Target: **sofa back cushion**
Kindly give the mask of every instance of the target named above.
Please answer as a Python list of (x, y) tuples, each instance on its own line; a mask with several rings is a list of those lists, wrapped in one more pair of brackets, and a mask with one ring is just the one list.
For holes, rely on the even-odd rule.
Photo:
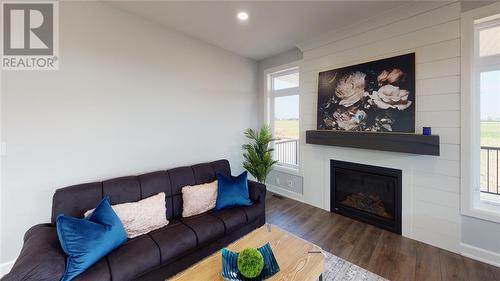
[(180, 167), (173, 169), (169, 170), (169, 174), (171, 182), (172, 188), (173, 213), (174, 217), (180, 216), (182, 212), (183, 203), (182, 196), (182, 187), (196, 185), (196, 181), (195, 180), (193, 171), (191, 167)]
[(105, 196), (109, 196), (112, 205), (117, 204), (131, 202), (135, 202), (159, 193), (164, 191), (166, 198), (166, 218), (170, 219), (181, 215), (182, 211), (182, 187), (189, 185), (193, 185), (211, 182), (216, 180), (216, 174), (221, 173), (227, 175), (231, 174), (230, 166), (228, 160), (219, 160), (214, 162), (198, 164), (191, 166), (181, 167), (163, 171), (158, 171), (137, 176), (129, 176), (112, 179), (101, 182), (96, 182), (76, 185), (63, 188), (57, 189), (53, 197), (52, 214), (52, 223), (54, 223), (57, 215), (62, 214), (81, 218), (86, 211), (95, 207)]

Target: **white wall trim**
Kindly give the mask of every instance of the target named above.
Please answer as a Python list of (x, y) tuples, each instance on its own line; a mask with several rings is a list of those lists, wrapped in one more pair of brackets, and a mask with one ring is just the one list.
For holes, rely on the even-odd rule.
[(11, 270), (13, 266), (15, 261), (14, 260), (0, 264), (0, 278), (1, 278), (5, 275)]
[(466, 257), (474, 259), (494, 266), (499, 267), (500, 267), (500, 254), (479, 248), (468, 244), (462, 243), (460, 243), (460, 254)]
[[(264, 70), (262, 79), (264, 83), (263, 100), (264, 115), (263, 117), (264, 123), (270, 126), (273, 136), (274, 134), (274, 123), (272, 119), (274, 118), (274, 97), (281, 95), (275, 95), (276, 92), (272, 92), (272, 80), (274, 74), (283, 73), (289, 73), (300, 72), (300, 62), (303, 60), (298, 60), (300, 61), (296, 61), (282, 65), (269, 68)], [(301, 157), (300, 144), (301, 137), (299, 135), (298, 154), (298, 167), (293, 169), (296, 173), (300, 174), (301, 170), (300, 165), (301, 161)], [(295, 88), (290, 91), (288, 90), (284, 90), (285, 94), (283, 95), (299, 95), (300, 99), (300, 75), (299, 78), (299, 87)], [(299, 101), (299, 133), (300, 131), (300, 103)], [(274, 148), (274, 141), (271, 146)], [(278, 168), (280, 164), (274, 166)], [(293, 170), (291, 168), (286, 170)]]
[(474, 20), (500, 13), (500, 3), (495, 3), (490, 5), (462, 13), (460, 22), (461, 26), (461, 205), (461, 213), (465, 215), (499, 223), (500, 223), (500, 213), (492, 208), (488, 208), (485, 204), (480, 204), (479, 197), (479, 146), (480, 142), (479, 135), (479, 127), (474, 125), (479, 123), (479, 100), (473, 95), (479, 89), (474, 77), (476, 72), (476, 68), (473, 51), (475, 42), (474, 37)]
[[(282, 65), (269, 68), (263, 71), (263, 78), (262, 76), (264, 86), (264, 90), (262, 94), (264, 98), (263, 100), (264, 114), (264, 124), (269, 124), (274, 132), (273, 122), (271, 122), (271, 118), (274, 114), (271, 101), (271, 78), (272, 74), (279, 72), (294, 71), (298, 69), (300, 64), (301, 60)], [(299, 88), (300, 86), (300, 76), (299, 78)], [(300, 114), (299, 117), (300, 120)]]

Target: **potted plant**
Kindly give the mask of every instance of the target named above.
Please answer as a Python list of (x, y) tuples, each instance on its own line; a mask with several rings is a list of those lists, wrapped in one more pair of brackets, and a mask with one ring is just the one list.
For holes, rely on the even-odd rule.
[(275, 140), (272, 135), (270, 127), (265, 125), (258, 131), (249, 128), (244, 133), (247, 138), (251, 140), (251, 142), (242, 146), (245, 151), (243, 155), (245, 160), (243, 164), (244, 168), (261, 183), (265, 183), (267, 177), (273, 166), (278, 161), (273, 160), (273, 153), (274, 149), (269, 147), (270, 143)]

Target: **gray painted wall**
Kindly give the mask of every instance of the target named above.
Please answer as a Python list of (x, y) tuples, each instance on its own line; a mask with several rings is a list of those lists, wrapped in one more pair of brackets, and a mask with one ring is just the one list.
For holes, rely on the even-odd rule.
[(462, 241), (460, 242), (470, 245), (496, 253), (500, 253), (500, 224), (494, 222), (488, 221), (466, 216), (462, 216)]
[(276, 170), (273, 170), (268, 176), (266, 183), (272, 185), (279, 187), (286, 190), (294, 192), (299, 194), (303, 194), (303, 177), (294, 174)]
[(54, 190), (68, 185), (152, 171), (224, 158), (230, 159), (235, 174), (243, 170), (241, 144), (246, 141), (243, 135), (244, 129), (257, 126), (258, 109), (256, 83), (257, 63), (219, 48), (168, 29), (99, 2), (80, 2), (60, 1), (60, 66), (58, 71), (2, 71), (2, 113), (2, 141), (6, 142), (6, 155), (2, 156), (1, 199), (1, 263), (12, 261), (20, 251), (24, 232), (32, 225), (49, 221)]

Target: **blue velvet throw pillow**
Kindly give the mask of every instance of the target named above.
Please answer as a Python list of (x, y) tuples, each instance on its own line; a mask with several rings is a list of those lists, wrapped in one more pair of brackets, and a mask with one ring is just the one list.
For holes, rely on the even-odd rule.
[(67, 257), (66, 269), (60, 281), (66, 281), (71, 280), (83, 272), (120, 245), (127, 241), (127, 235), (122, 223), (112, 208), (108, 197), (105, 197), (90, 215), (82, 219), (72, 217), (61, 214), (57, 217), (56, 222), (57, 233), (61, 246)]
[(219, 173), (217, 174), (218, 186), (218, 191), (215, 209), (219, 210), (222, 209), (240, 206), (250, 206), (253, 204), (249, 197), (248, 182), (247, 177), (247, 173), (246, 171), (236, 177), (229, 177)]

